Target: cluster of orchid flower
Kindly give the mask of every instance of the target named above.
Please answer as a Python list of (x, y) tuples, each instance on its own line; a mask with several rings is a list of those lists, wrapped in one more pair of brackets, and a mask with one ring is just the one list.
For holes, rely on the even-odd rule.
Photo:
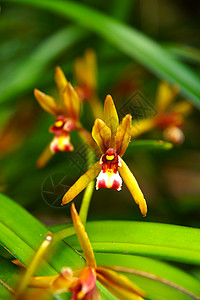
[[(74, 89), (70, 83), (69, 83), (60, 67), (56, 67), (55, 72), (55, 80), (57, 85), (60, 102), (59, 104), (54, 98), (35, 89), (34, 93), (37, 100), (44, 110), (53, 115), (56, 119), (54, 124), (50, 128), (50, 132), (54, 134), (54, 138), (42, 154), (38, 160), (38, 166), (42, 167), (46, 164), (53, 154), (60, 151), (73, 151), (74, 148), (70, 140), (70, 133), (75, 129), (91, 148), (97, 153), (97, 145), (101, 153), (99, 160), (90, 167), (75, 183), (65, 194), (62, 201), (62, 205), (69, 203), (71, 201), (96, 178), (96, 189), (104, 188), (121, 190), (123, 179), (127, 187), (138, 205), (143, 216), (147, 214), (147, 206), (142, 192), (134, 176), (122, 158), (128, 146), (132, 136), (135, 137), (154, 128), (158, 128), (162, 130), (165, 138), (176, 143), (183, 142), (184, 136), (181, 129), (183, 125), (183, 115), (190, 111), (190, 106), (186, 101), (174, 105), (169, 111), (168, 108), (178, 91), (177, 87), (171, 87), (165, 82), (160, 85), (157, 98), (157, 107), (158, 113), (156, 117), (152, 117), (138, 122), (135, 127), (131, 115), (127, 114), (120, 123), (113, 99), (110, 95), (106, 97), (103, 108), (97, 96), (96, 81), (96, 65), (95, 54), (89, 49), (83, 59), (77, 59), (75, 66), (75, 72), (77, 80), (77, 85)], [(101, 299), (96, 284), (96, 280), (106, 287), (113, 295), (120, 299), (143, 299), (144, 293), (128, 279), (123, 275), (119, 275), (110, 267), (97, 267), (92, 248), (86, 232), (73, 203), (72, 202), (71, 213), (74, 227), (84, 253), (87, 266), (82, 270), (73, 271), (69, 268), (63, 268), (60, 275), (39, 277), (31, 277), (28, 284), (33, 287), (42, 288), (46, 291), (54, 293), (67, 292), (72, 292), (72, 300), (79, 299)], [(81, 106), (86, 99), (89, 103), (95, 119), (91, 135), (82, 125), (80, 121)], [(48, 235), (45, 243), (50, 244), (52, 241), (52, 236)], [(16, 299), (21, 299), (22, 291), (20, 290), (16, 295)], [(43, 243), (40, 247), (44, 247)]]

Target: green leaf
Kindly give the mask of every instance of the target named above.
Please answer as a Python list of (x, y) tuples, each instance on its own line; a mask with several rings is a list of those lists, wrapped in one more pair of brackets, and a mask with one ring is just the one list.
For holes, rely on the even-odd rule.
[(71, 26), (60, 30), (48, 38), (35, 49), (31, 54), (21, 65), (11, 76), (10, 78), (5, 78), (5, 80), (0, 82), (1, 98), (1, 103), (11, 99), (12, 97), (20, 95), (30, 89), (33, 89), (35, 84), (39, 81), (41, 77), (44, 77), (44, 71), (46, 67), (53, 59), (59, 55), (65, 50), (71, 47), (75, 44), (80, 41), (85, 37), (87, 33), (79, 28), (75, 26)]
[[(1, 289), (0, 290), (0, 294), (1, 298), (0, 299), (6, 299), (1, 296), (1, 291), (9, 296), (12, 294), (9, 294), (13, 291), (14, 285), (15, 282), (19, 271), (19, 267), (12, 263), (11, 261), (4, 258), (0, 257), (0, 267), (1, 265), (0, 272), (0, 285), (2, 285)], [(6, 291), (3, 290), (6, 289)]]
[[(16, 258), (23, 264), (27, 266), (46, 235), (49, 231), (47, 227), (42, 224), (16, 203), (12, 201), (4, 195), (0, 194), (0, 205), (1, 209), (0, 224), (0, 244), (8, 249), (13, 255)], [(54, 246), (55, 248), (52, 252), (57, 252), (60, 254), (52, 259), (50, 258), (50, 263), (44, 263), (42, 269), (38, 271), (40, 275), (51, 275), (61, 271), (62, 267), (67, 263), (67, 266), (71, 267), (74, 269), (80, 268), (85, 266), (84, 260), (79, 257), (75, 251), (64, 242), (59, 242)]]
[[(93, 248), (96, 253), (102, 252), (109, 253), (133, 254), (135, 255), (159, 258), (173, 261), (200, 265), (200, 245), (199, 241), (200, 237), (200, 229), (181, 226), (147, 222), (121, 221), (97, 221), (87, 223), (86, 229), (90, 238)], [(76, 236), (72, 236), (67, 239), (71, 246), (79, 251), (82, 251)], [(60, 225), (51, 229), (56, 231), (64, 227)]]
[[(28, 266), (33, 256), (46, 235), (50, 230), (42, 224), (16, 203), (11, 200), (2, 194), (0, 194), (0, 205), (1, 209), (0, 222), (0, 244), (8, 250), (17, 259), (26, 266)], [(35, 275), (51, 275), (59, 273), (63, 267), (67, 266), (77, 270), (85, 267), (85, 262), (82, 256), (79, 255), (73, 248), (63, 241), (61, 241), (52, 246), (50, 253), (46, 259), (40, 263), (41, 265)], [(98, 284), (99, 289), (103, 300), (117, 300), (100, 284)], [(2, 292), (3, 298), (0, 299), (10, 299), (5, 296), (9, 294), (4, 288), (0, 288), (0, 296)], [(6, 275), (0, 272), (0, 280), (4, 280)], [(15, 286), (16, 282), (12, 285)], [(7, 271), (3, 270), (7, 273)]]
[(76, 2), (64, 1), (51, 1), (45, 0), (41, 1), (37, 0), (12, 0), (12, 2), (24, 3), (29, 4), (52, 11), (72, 20), (98, 34), (130, 57), (135, 59), (159, 76), (160, 78), (179, 85), (182, 93), (187, 97), (198, 107), (200, 107), (200, 91), (199, 78), (190, 69), (180, 62), (179, 62), (165, 49), (157, 43), (135, 29), (129, 27), (118, 21), (95, 10)]
[[(129, 276), (137, 285), (147, 293), (147, 298), (154, 299), (159, 299), (166, 300), (170, 299), (170, 294), (172, 299), (181, 300), (193, 298), (185, 292), (179, 290), (182, 288), (186, 289), (190, 293), (192, 293), (196, 295), (200, 295), (200, 281), (196, 278), (188, 273), (181, 270), (168, 264), (154, 259), (142, 257), (131, 255), (127, 255), (107, 253), (97, 253), (95, 255), (98, 265), (105, 266), (122, 266), (128, 269), (132, 269), (136, 272)], [(127, 275), (126, 273), (123, 274)]]
[(187, 61), (192, 62), (195, 64), (200, 64), (200, 51), (197, 49), (193, 47), (188, 46), (180, 44), (168, 44), (164, 46), (174, 55), (179, 58)]
[(130, 142), (128, 147), (124, 155), (125, 157), (131, 155), (133, 152), (138, 151), (155, 151), (164, 150), (168, 150), (173, 148), (173, 144), (171, 143), (160, 140), (136, 140)]

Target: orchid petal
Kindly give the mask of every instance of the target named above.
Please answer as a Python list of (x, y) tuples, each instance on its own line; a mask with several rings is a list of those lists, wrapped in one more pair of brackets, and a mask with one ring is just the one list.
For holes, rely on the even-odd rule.
[(75, 77), (77, 78), (78, 84), (87, 86), (88, 87), (92, 90), (95, 90), (96, 88), (96, 73), (97, 69), (96, 62), (96, 57), (95, 52), (91, 49), (87, 49), (85, 52), (84, 57), (82, 58), (77, 59), (75, 62)]
[(174, 105), (171, 109), (171, 111), (179, 114), (183, 115), (184, 117), (190, 114), (192, 110), (193, 107), (192, 104), (187, 101), (182, 101)]
[(70, 291), (70, 288), (72, 285), (76, 280), (77, 279), (73, 278), (73, 273), (71, 269), (69, 268), (63, 268), (61, 272), (61, 274), (59, 274), (55, 280), (51, 282), (51, 286), (54, 291), (62, 292), (63, 291)]
[(101, 169), (101, 167), (99, 164), (99, 162), (97, 162), (89, 168), (87, 172), (80, 177), (71, 188), (67, 191), (62, 200), (62, 205), (64, 205), (68, 203), (74, 199), (92, 180), (97, 176)]
[(93, 293), (89, 299), (92, 300), (100, 300), (101, 298), (100, 299), (100, 294), (98, 288), (96, 287), (93, 292)]
[(76, 210), (74, 203), (72, 203), (71, 208), (71, 214), (73, 222), (74, 227), (80, 243), (81, 245), (81, 247), (85, 256), (86, 262), (88, 267), (91, 267), (86, 269), (89, 270), (85, 273), (84, 273), (87, 278), (89, 273), (90, 275), (91, 269), (89, 268), (94, 268), (96, 267), (96, 263), (92, 247), (88, 237), (87, 233), (83, 224)]
[(80, 100), (76, 92), (70, 83), (68, 82), (65, 88), (62, 96), (63, 98), (63, 103), (67, 110), (70, 117), (74, 119), (74, 120), (78, 120), (79, 119), (80, 111)]
[(64, 73), (60, 67), (58, 65), (55, 69), (55, 81), (58, 89), (59, 97), (62, 101), (63, 101), (63, 100), (62, 96), (65, 88), (67, 84), (67, 80)]
[(87, 77), (86, 75), (87, 81), (87, 85), (90, 86), (91, 89), (95, 90), (96, 88), (96, 76), (97, 70), (96, 57), (95, 52), (91, 49), (87, 49), (85, 53), (85, 63), (86, 71)]
[(94, 125), (92, 129), (92, 135), (95, 141), (102, 152), (103, 153), (110, 147), (111, 135), (111, 129), (100, 119), (96, 119)]
[(61, 276), (59, 275), (53, 275), (51, 276), (40, 276), (32, 277), (30, 280), (29, 285), (30, 287), (45, 288), (50, 288), (50, 287), (55, 280), (59, 277)]
[[(139, 294), (135, 292), (131, 291), (124, 286), (123, 283), (118, 285), (115, 280), (114, 282), (110, 280), (113, 277), (109, 278), (109, 275), (107, 279), (107, 273), (106, 275), (103, 271), (103, 274), (100, 274), (97, 270), (97, 279), (103, 286), (107, 288), (107, 290), (111, 292), (114, 296), (121, 300), (131, 300), (129, 299), (136, 300), (143, 300), (143, 299), (140, 294)], [(122, 275), (117, 275), (117, 274), (114, 276), (121, 278)]]
[(166, 82), (161, 82), (158, 88), (156, 100), (157, 108), (159, 113), (160, 113), (164, 112), (175, 98), (176, 95), (178, 94), (179, 90), (178, 86), (174, 85), (175, 86), (171, 86)]
[[(23, 295), (23, 299), (21, 296), (20, 300), (22, 299), (25, 300), (33, 300), (37, 299), (38, 300), (49, 300), (53, 297), (52, 296), (46, 289), (42, 288), (39, 288), (35, 289), (26, 291), (26, 293), (27, 294)], [(17, 299), (15, 296), (14, 299)]]
[(85, 84), (85, 66), (84, 62), (82, 58), (78, 58), (75, 60), (74, 67), (74, 73), (76, 80), (77, 81), (79, 85), (81, 85)]
[(144, 296), (144, 292), (136, 285), (130, 280), (125, 276), (114, 271), (108, 268), (104, 267), (97, 267), (96, 269), (97, 275), (97, 279), (99, 274), (100, 275), (103, 276), (105, 280), (106, 280), (114, 287), (121, 289), (121, 290), (129, 293), (133, 293), (133, 295), (142, 296)]
[(116, 151), (119, 156), (123, 156), (129, 144), (131, 137), (131, 122), (132, 118), (130, 114), (127, 114), (122, 120), (120, 124), (118, 126), (116, 130), (115, 141), (116, 147)]
[(103, 107), (102, 103), (99, 98), (98, 98), (96, 94), (95, 94), (91, 97), (90, 102), (90, 106), (93, 114), (95, 118), (96, 120), (96, 118), (100, 118), (103, 119)]
[(40, 156), (37, 161), (37, 167), (39, 168), (43, 168), (48, 162), (54, 154), (51, 150), (50, 147), (50, 146), (49, 144), (44, 150)]
[(37, 89), (34, 89), (34, 94), (38, 102), (43, 109), (49, 113), (55, 116), (57, 116), (62, 113), (62, 109), (59, 105), (54, 98), (42, 92)]
[(124, 181), (126, 185), (133, 197), (135, 201), (139, 206), (141, 212), (143, 216), (146, 216), (147, 211), (147, 207), (146, 202), (144, 198), (143, 194), (135, 178), (130, 170), (122, 158), (121, 160), (122, 166), (118, 168), (118, 170)]
[(111, 143), (111, 147), (113, 147), (114, 149), (115, 143), (115, 135), (117, 127), (119, 124), (119, 120), (118, 116), (113, 99), (112, 99), (111, 95), (107, 95), (107, 96), (104, 103), (104, 120), (106, 124), (110, 127), (111, 131), (111, 139), (112, 139)]
[(141, 120), (140, 120), (136, 122), (133, 123), (131, 130), (131, 135), (134, 139), (135, 138), (140, 135), (149, 131), (155, 127), (155, 118), (149, 118)]

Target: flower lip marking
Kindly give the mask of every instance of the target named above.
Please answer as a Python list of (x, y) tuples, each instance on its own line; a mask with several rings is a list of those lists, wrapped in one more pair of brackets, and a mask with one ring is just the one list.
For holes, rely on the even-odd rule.
[(59, 128), (63, 126), (64, 122), (61, 120), (57, 120), (54, 124), (55, 127), (59, 127)]
[(109, 160), (113, 160), (115, 156), (113, 155), (106, 155), (106, 159)]
[(118, 172), (118, 167), (122, 166), (121, 165), (120, 157), (119, 156), (113, 148), (109, 148), (102, 156), (100, 160), (100, 164), (102, 167), (102, 169), (97, 178), (96, 189), (103, 188), (108, 188), (115, 189), (119, 191), (121, 190), (122, 182), (122, 180)]

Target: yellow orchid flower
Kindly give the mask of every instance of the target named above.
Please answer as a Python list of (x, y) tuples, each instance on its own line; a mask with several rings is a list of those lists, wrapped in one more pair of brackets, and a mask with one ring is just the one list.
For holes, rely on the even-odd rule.
[(59, 275), (36, 277), (32, 277), (29, 283), (29, 286), (33, 287), (46, 289), (47, 291), (52, 293), (71, 292), (72, 294), (71, 300), (82, 300), (80, 299), (97, 300), (101, 298), (95, 282), (98, 281), (116, 297), (121, 300), (126, 300), (130, 299), (137, 300), (142, 300), (144, 295), (143, 291), (139, 289), (136, 285), (125, 276), (118, 273), (106, 267), (97, 266), (93, 250), (86, 231), (76, 210), (74, 203), (72, 203), (71, 212), (73, 223), (86, 260), (86, 265), (85, 269), (73, 271), (69, 268), (65, 267)]
[(100, 119), (96, 119), (92, 131), (92, 135), (102, 153), (101, 159), (88, 169), (88, 171), (79, 178), (76, 182), (67, 192), (64, 196), (62, 201), (62, 205), (69, 203), (98, 175), (96, 183), (96, 189), (103, 188), (111, 188), (120, 191), (122, 184), (122, 178), (132, 195), (135, 201), (139, 206), (141, 213), (145, 216), (147, 212), (147, 207), (146, 202), (135, 178), (122, 158), (129, 144), (131, 137), (131, 115), (129, 114), (125, 116), (119, 125), (118, 115), (112, 98), (109, 94), (105, 99), (104, 108), (104, 122)]
[(174, 143), (181, 144), (184, 140), (184, 134), (182, 129), (184, 122), (184, 117), (190, 113), (192, 107), (190, 103), (185, 101), (182, 101), (172, 106), (171, 105), (179, 91), (179, 88), (175, 85), (171, 86), (166, 82), (161, 82), (158, 88), (156, 99), (156, 104), (155, 106), (158, 112), (156, 116), (141, 120), (134, 124), (134, 122), (131, 131), (131, 136), (136, 137), (151, 130), (155, 128), (162, 130), (164, 139)]
[(75, 60), (74, 69), (75, 78), (77, 82), (77, 86), (75, 86), (75, 89), (77, 93), (82, 101), (89, 101), (94, 116), (97, 117), (102, 117), (103, 109), (102, 110), (102, 105), (97, 95), (97, 61), (95, 52), (91, 49), (87, 49), (84, 54), (83, 58), (78, 58)]
[[(37, 109), (31, 102), (26, 99), (19, 102), (15, 108), (14, 111), (7, 119), (0, 129), (0, 157), (6, 156), (7, 154), (12, 152), (20, 147), (26, 139), (27, 138), (29, 137), (33, 127), (36, 122), (37, 116)], [(26, 113), (23, 112), (26, 111)]]
[(43, 109), (55, 117), (56, 119), (55, 123), (50, 127), (50, 132), (55, 134), (55, 136), (50, 144), (44, 151), (38, 160), (38, 167), (43, 167), (55, 152), (62, 151), (73, 151), (74, 148), (70, 141), (70, 131), (76, 130), (85, 138), (89, 144), (93, 143), (92, 139), (89, 134), (81, 125), (79, 121), (79, 117), (81, 108), (81, 103), (79, 97), (76, 92), (72, 86), (67, 80), (63, 72), (58, 65), (55, 69), (55, 80), (57, 87), (60, 100), (60, 104), (54, 98), (50, 96), (45, 94), (37, 89), (34, 90), (34, 94), (37, 100)]

